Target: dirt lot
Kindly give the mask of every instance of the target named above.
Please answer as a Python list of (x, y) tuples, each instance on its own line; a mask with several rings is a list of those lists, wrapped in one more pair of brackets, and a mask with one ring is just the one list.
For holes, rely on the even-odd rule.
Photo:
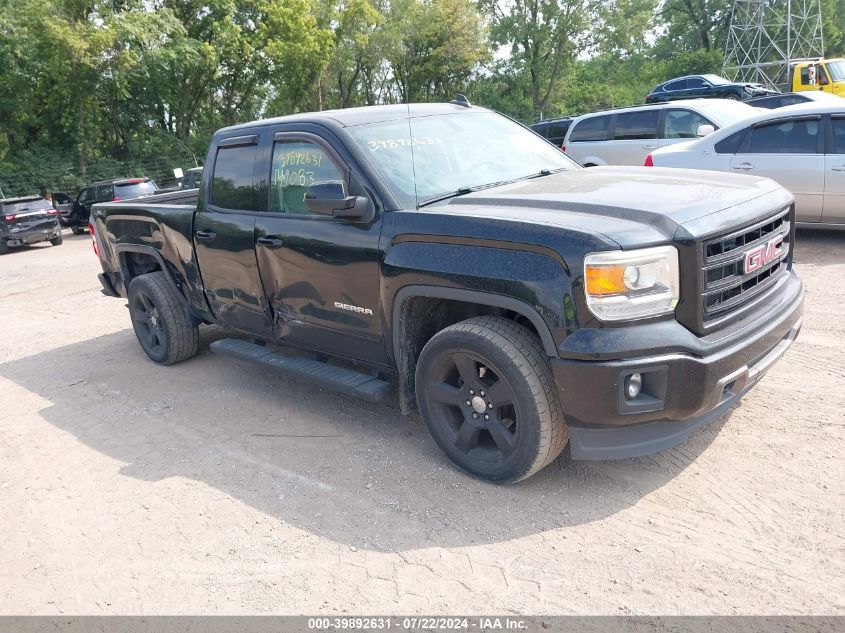
[(100, 296), (89, 236), (66, 236), (64, 245), (13, 251), (0, 261), (0, 614), (352, 613), (719, 614), (845, 614), (843, 519), (845, 512), (845, 234), (802, 232), (798, 238), (797, 267), (808, 289), (805, 327), (795, 346), (733, 413), (674, 450), (643, 459), (581, 464), (562, 458), (529, 482), (506, 488), (481, 483), (456, 472), (438, 452), (417, 417), (401, 417), (395, 403), (373, 407), (210, 355), (207, 344), (221, 331), (207, 330), (199, 357), (166, 369), (148, 362), (136, 342), (123, 302)]

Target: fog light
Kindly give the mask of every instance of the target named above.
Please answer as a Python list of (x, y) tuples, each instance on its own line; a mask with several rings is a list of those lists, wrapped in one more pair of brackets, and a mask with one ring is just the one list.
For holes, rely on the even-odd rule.
[(633, 400), (640, 394), (642, 387), (642, 375), (639, 373), (634, 373), (627, 377), (625, 385), (625, 393), (627, 398)]

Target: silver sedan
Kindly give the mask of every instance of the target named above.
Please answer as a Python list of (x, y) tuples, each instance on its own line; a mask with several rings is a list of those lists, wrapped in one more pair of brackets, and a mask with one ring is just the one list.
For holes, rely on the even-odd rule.
[(796, 202), (796, 220), (798, 225), (845, 229), (845, 99), (841, 105), (827, 102), (791, 106), (765, 112), (717, 131), (703, 138), (655, 150), (646, 160), (646, 166), (688, 168), (750, 174), (772, 178), (794, 194)]

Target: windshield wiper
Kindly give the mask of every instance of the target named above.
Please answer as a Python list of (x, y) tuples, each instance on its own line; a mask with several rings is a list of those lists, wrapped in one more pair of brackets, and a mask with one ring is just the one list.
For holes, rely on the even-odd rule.
[(451, 192), (442, 194), (428, 198), (418, 203), (418, 208), (440, 201), (464, 195), (482, 190), (505, 185), (524, 180), (537, 178), (547, 176), (560, 171), (565, 171), (570, 168), (564, 167), (551, 170), (544, 169), (532, 174), (518, 178), (494, 182), (471, 187), (465, 186)]
[(474, 187), (461, 187), (456, 190), (451, 192), (427, 198), (418, 203), (418, 208), (437, 202), (451, 198), (468, 194), (478, 189)]
[(565, 171), (569, 170), (568, 166), (550, 170), (548, 169), (543, 169), (535, 173), (516, 179), (510, 182), (514, 182), (548, 176), (558, 172)]

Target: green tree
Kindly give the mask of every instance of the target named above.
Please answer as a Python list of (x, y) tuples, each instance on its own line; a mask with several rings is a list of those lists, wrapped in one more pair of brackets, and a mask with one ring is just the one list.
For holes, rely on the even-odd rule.
[(400, 99), (405, 101), (448, 100), (465, 88), (473, 74), (489, 56), (485, 26), (474, 5), (467, 0), (395, 0), (390, 7), (389, 22), (399, 43), (389, 48), (389, 60)]
[(496, 0), (482, 0), (482, 4), (492, 17), (491, 35), (493, 44), (509, 52), (509, 65), (515, 74), (523, 77), (521, 83), (523, 92), (528, 99), (535, 115), (548, 110), (563, 72), (579, 53), (586, 51), (590, 44), (589, 19), (599, 4), (598, 0), (514, 0), (505, 7)]

